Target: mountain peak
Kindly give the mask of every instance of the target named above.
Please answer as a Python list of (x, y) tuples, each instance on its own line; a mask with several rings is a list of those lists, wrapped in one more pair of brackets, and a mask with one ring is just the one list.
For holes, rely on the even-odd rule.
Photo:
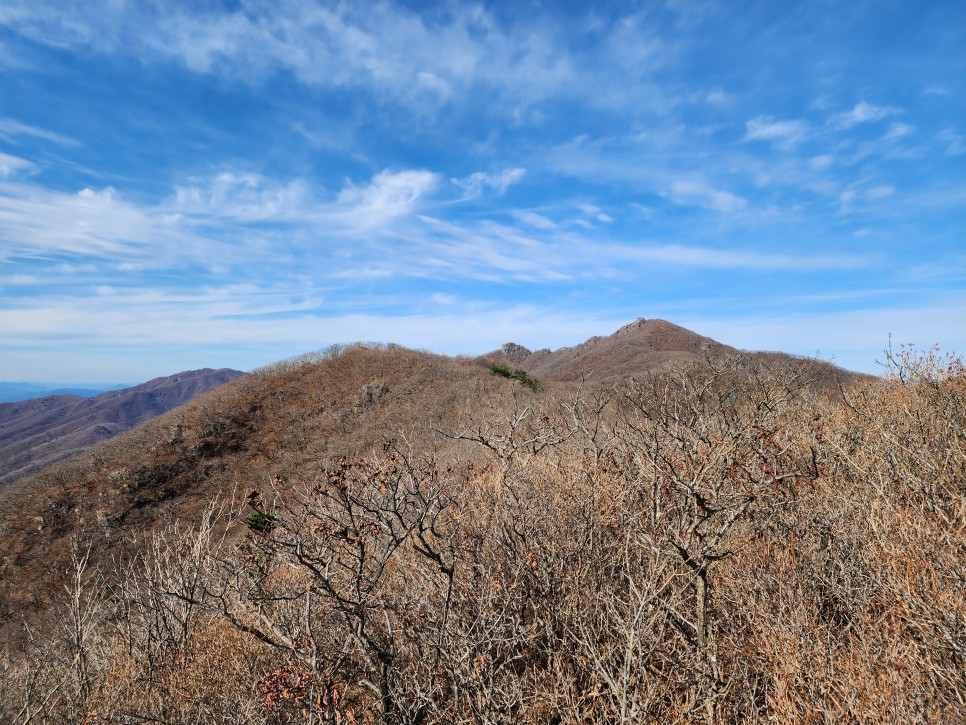
[(642, 328), (648, 321), (645, 317), (639, 317), (633, 321), (623, 326), (616, 331), (613, 335), (619, 335)]
[(507, 342), (500, 347), (498, 355), (510, 362), (517, 364), (521, 363), (532, 355), (532, 350), (513, 342)]
[[(639, 317), (607, 336), (595, 336), (571, 347), (532, 352), (527, 348), (516, 343), (509, 343), (483, 357), (500, 360), (520, 368), (542, 380), (571, 381), (586, 379), (598, 381), (617, 380), (641, 374), (677, 362), (701, 363), (711, 356), (733, 355), (760, 356), (767, 354), (744, 352), (663, 319)], [(840, 371), (845, 376), (850, 375), (845, 371)]]

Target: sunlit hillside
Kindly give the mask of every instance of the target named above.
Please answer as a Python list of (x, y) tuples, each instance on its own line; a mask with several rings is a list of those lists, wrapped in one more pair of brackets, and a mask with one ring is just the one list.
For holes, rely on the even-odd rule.
[(753, 357), (726, 350), (601, 382), (515, 374), (512, 362), (460, 359), (386, 346), (350, 346), (276, 365), (236, 381), (2, 492), (0, 588), (3, 687), (0, 719), (11, 722), (374, 723), (962, 722), (966, 711), (966, 371), (958, 357), (893, 355), (887, 379), (832, 381), (829, 367), (780, 356)]

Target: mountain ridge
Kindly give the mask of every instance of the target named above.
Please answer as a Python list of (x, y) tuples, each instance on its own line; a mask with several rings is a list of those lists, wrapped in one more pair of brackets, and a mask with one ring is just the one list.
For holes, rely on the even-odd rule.
[(567, 382), (590, 380), (598, 382), (612, 382), (674, 363), (700, 363), (725, 356), (735, 356), (748, 361), (792, 362), (815, 369), (821, 376), (820, 385), (832, 387), (839, 382), (849, 382), (870, 376), (840, 368), (824, 361), (777, 352), (747, 351), (730, 346), (663, 319), (639, 317), (607, 336), (594, 336), (579, 344), (554, 350), (544, 349), (533, 351), (515, 342), (507, 342), (497, 350), (484, 354), (482, 358), (513, 365), (540, 379)]
[[(506, 345), (502, 369), (491, 358), (448, 357), (390, 345), (343, 345), (259, 369), (0, 491), (0, 638), (16, 665), (4, 669), (19, 678), (0, 697), (0, 718), (12, 721), (30, 696), (42, 703), (76, 672), (76, 637), (64, 624), (90, 610), (98, 618), (83, 632), (92, 667), (77, 689), (64, 691), (59, 722), (79, 722), (85, 713), (124, 723), (132, 712), (180, 722), (236, 722), (239, 711), (256, 723), (305, 720), (300, 684), (337, 683), (352, 717), (386, 712), (384, 690), (364, 682), (399, 683), (390, 701), (435, 708), (431, 722), (452, 722), (453, 682), (471, 687), (499, 675), (493, 693), (543, 687), (530, 709), (492, 709), (493, 721), (548, 722), (543, 704), (564, 690), (588, 693), (631, 636), (648, 638), (631, 663), (606, 672), (642, 672), (651, 683), (674, 685), (654, 722), (686, 719), (711, 651), (736, 694), (716, 722), (780, 712), (744, 696), (764, 681), (795, 689), (801, 678), (782, 666), (781, 652), (814, 648), (808, 667), (825, 674), (829, 695), (782, 712), (824, 711), (870, 683), (876, 666), (904, 677), (883, 677), (882, 713), (940, 679), (906, 681), (922, 667), (955, 674), (955, 594), (957, 503), (963, 484), (949, 458), (964, 452), (948, 431), (961, 431), (965, 377), (960, 363), (901, 361), (900, 376), (839, 384), (830, 365), (777, 353), (743, 353), (666, 323), (637, 322), (556, 353)], [(574, 377), (616, 345), (623, 355), (607, 363), (634, 378), (615, 385), (612, 377)], [(620, 722), (614, 699), (561, 717), (561, 721)], [(550, 376), (531, 387), (522, 375), (505, 375), (512, 360), (543, 367)], [(930, 700), (940, 722), (958, 706), (937, 684)], [(645, 367), (654, 352), (679, 357), (683, 365)], [(224, 692), (223, 719), (201, 710)], [(895, 607), (894, 626), (883, 626), (883, 602)], [(389, 659), (368, 656), (385, 641)], [(347, 662), (347, 641), (363, 653)], [(277, 638), (311, 631), (292, 644)], [(431, 686), (412, 695), (413, 680)], [(823, 394), (809, 390), (817, 373)]]
[[(234, 380), (96, 445), (72, 460), (61, 461), (0, 488), (0, 541), (7, 531), (8, 547), (0, 571), (15, 561), (31, 570), (41, 561), (64, 560), (72, 537), (97, 544), (118, 541), (155, 529), (165, 521), (195, 521), (209, 501), (240, 487), (256, 487), (273, 478), (297, 480), (341, 459), (359, 459), (402, 436), (409, 446), (438, 447), (437, 454), (458, 461), (476, 438), (462, 436), (461, 427), (487, 411), (500, 421), (505, 406), (524, 408), (539, 401), (566, 400), (584, 383), (610, 388), (620, 380), (651, 374), (674, 362), (705, 368), (717, 361), (753, 372), (757, 369), (783, 370), (794, 377), (817, 378), (819, 387), (834, 395), (842, 373), (845, 382), (865, 377), (818, 362), (775, 353), (743, 353), (668, 322), (638, 319), (607, 336), (596, 336), (570, 347), (532, 352), (516, 344), (502, 348), (539, 380), (540, 393), (491, 372), (491, 364), (500, 360), (498, 352), (473, 358), (459, 358), (419, 351), (395, 345), (350, 344), (280, 362)], [(0, 589), (0, 605), (5, 598), (9, 611), (20, 611), (20, 595)]]
[(76, 455), (97, 442), (105, 440), (182, 404), (199, 394), (238, 377), (245, 373), (225, 368), (217, 370), (206, 368), (152, 379), (142, 384), (119, 390), (109, 390), (87, 398), (68, 394), (54, 395), (0, 404), (0, 486), (29, 475), (48, 465)]

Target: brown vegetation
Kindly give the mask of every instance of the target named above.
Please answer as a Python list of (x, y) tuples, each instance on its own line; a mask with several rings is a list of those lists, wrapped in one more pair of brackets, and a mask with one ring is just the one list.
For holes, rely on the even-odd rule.
[(606, 337), (596, 336), (580, 344), (551, 351), (547, 349), (533, 351), (514, 343), (508, 343), (484, 357), (521, 368), (542, 380), (567, 381), (585, 381), (617, 383), (630, 377), (652, 371), (673, 363), (701, 364), (709, 357), (738, 357), (750, 365), (786, 365), (793, 363), (808, 369), (808, 376), (816, 388), (827, 389), (838, 381), (854, 382), (867, 376), (848, 371), (816, 359), (798, 358), (779, 352), (753, 352), (741, 351), (664, 320), (639, 318)]
[(200, 394), (238, 377), (244, 373), (228, 369), (203, 369), (155, 379), (133, 387), (109, 391), (87, 398), (71, 395), (53, 395), (10, 403), (0, 403), (0, 486), (35, 473), (46, 466), (78, 455), (98, 442), (105, 440), (185, 403)]
[(15, 722), (468, 723), (713, 722), (961, 722), (966, 714), (966, 430), (966, 370), (958, 357), (895, 356), (889, 380), (863, 380), (830, 396), (812, 389), (813, 366), (729, 355), (674, 365), (608, 387), (541, 382), (538, 391), (490, 372), (486, 364), (385, 347), (350, 347), (260, 372), (96, 449), (87, 459), (48, 472), (0, 499), (4, 558), (0, 589), (4, 632), (2, 718)]

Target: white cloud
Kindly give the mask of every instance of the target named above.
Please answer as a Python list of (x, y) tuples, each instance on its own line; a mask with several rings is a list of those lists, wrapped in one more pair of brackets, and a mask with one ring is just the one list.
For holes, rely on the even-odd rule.
[(0, 178), (8, 178), (18, 172), (34, 170), (35, 166), (33, 163), (25, 159), (0, 152)]
[(887, 141), (896, 140), (910, 135), (915, 131), (914, 127), (908, 124), (897, 122), (893, 122), (885, 135), (882, 139)]
[(872, 105), (863, 100), (856, 104), (852, 110), (833, 115), (830, 120), (830, 124), (836, 129), (849, 129), (859, 124), (878, 121), (899, 112), (898, 108)]
[(108, 8), (97, 2), (58, 8), (57, 13), (28, 0), (10, 0), (0, 22), (39, 42), (55, 46), (89, 46), (100, 52), (134, 54), (146, 60), (172, 60), (197, 73), (227, 75), (260, 83), (277, 71), (289, 72), (304, 84), (337, 88), (369, 87), (394, 101), (415, 109), (444, 102), (455, 93), (466, 94), (478, 86), (495, 90), (517, 107), (567, 89), (578, 71), (552, 50), (548, 34), (502, 27), (480, 6), (454, 6), (446, 15), (421, 14), (395, 4), (331, 4), (326, 6), (300, 0), (249, 0), (236, 9), (210, 8), (198, 13), (193, 4), (160, 4), (147, 15), (141, 3), (109, 3)]
[[(395, 173), (387, 169), (376, 174), (367, 186), (358, 187), (350, 183), (339, 194), (331, 216), (353, 227), (366, 228), (382, 225), (395, 218), (415, 211), (420, 201), (439, 184), (439, 174), (425, 170), (408, 170)], [(328, 216), (328, 210), (321, 210), (322, 217)]]
[(809, 159), (809, 165), (813, 168), (819, 170), (827, 169), (833, 164), (834, 160), (832, 156), (828, 155), (819, 155)]
[(615, 219), (610, 215), (602, 211), (602, 209), (594, 204), (584, 203), (580, 203), (576, 205), (585, 215), (592, 217), (599, 222), (610, 224)]
[(723, 269), (776, 270), (800, 271), (811, 270), (852, 269), (870, 264), (870, 260), (865, 256), (844, 254), (820, 255), (796, 255), (768, 253), (755, 250), (719, 249), (671, 244), (636, 247), (612, 248), (608, 250), (614, 259), (658, 262), (674, 266)]
[[(78, 261), (96, 260), (98, 264), (127, 265), (128, 270), (175, 267), (190, 264), (214, 269), (244, 263), (246, 258), (278, 246), (273, 228), (282, 223), (290, 230), (285, 239), (286, 258), (298, 246), (297, 240), (306, 236), (340, 241), (330, 247), (334, 250), (362, 237), (374, 245), (387, 234), (400, 233), (439, 183), (439, 175), (425, 170), (383, 171), (364, 184), (347, 183), (334, 199), (319, 200), (303, 180), (280, 182), (255, 174), (227, 172), (176, 187), (171, 197), (157, 205), (139, 204), (127, 200), (112, 187), (82, 189), (75, 193), (51, 191), (32, 184), (0, 180), (0, 237), (4, 242), (0, 258), (21, 255), (67, 255)], [(14, 162), (0, 156), (0, 168), (12, 166)]]
[(30, 286), (39, 284), (43, 282), (41, 278), (35, 275), (23, 274), (16, 274), (4, 277), (0, 277), (0, 285), (17, 286)]
[(945, 154), (952, 156), (957, 156), (966, 153), (966, 135), (958, 133), (952, 129), (946, 128), (939, 133), (936, 138), (945, 145)]
[(145, 209), (125, 201), (110, 187), (98, 190), (85, 188), (74, 194), (52, 191), (23, 183), (0, 182), (0, 235), (5, 248), (0, 255), (68, 255), (74, 257), (92, 257), (115, 262), (134, 261), (154, 267), (165, 267), (174, 259), (212, 253), (212, 245), (203, 238), (165, 223), (155, 210)]
[(409, 3), (320, 3), (307, 0), (246, 0), (241, 3), (136, 3), (107, 0), (62, 4), (55, 11), (33, 0), (7, 0), (0, 8), (0, 24), (38, 43), (61, 48), (85, 48), (101, 53), (135, 56), (144, 63), (174, 62), (198, 74), (212, 74), (254, 84), (266, 83), (277, 73), (289, 74), (303, 85), (335, 89), (365, 89), (377, 95), (382, 103), (402, 106), (418, 117), (428, 117), (455, 102), (471, 99), (478, 114), (495, 115), (526, 125), (546, 118), (539, 106), (549, 99), (579, 99), (585, 107), (667, 112), (681, 101), (652, 80), (654, 72), (667, 66), (682, 49), (668, 40), (646, 12), (601, 22), (595, 34), (598, 50), (589, 54), (574, 47), (565, 14), (541, 11), (528, 21), (508, 21), (504, 13), (477, 3), (454, 3), (436, 11), (412, 8)]
[(434, 91), (442, 97), (449, 97), (452, 93), (452, 89), (449, 83), (438, 76), (432, 73), (421, 71), (416, 74), (420, 85), (426, 88)]
[(19, 136), (28, 136), (53, 142), (63, 146), (77, 146), (81, 144), (74, 139), (55, 132), (21, 123), (13, 119), (7, 118), (0, 118), (0, 138), (12, 140)]
[[(380, 262), (411, 274), (454, 274), (467, 278), (503, 283), (510, 279), (544, 283), (569, 278), (569, 273), (582, 257), (579, 241), (556, 230), (545, 228), (538, 215), (528, 220), (537, 223), (526, 230), (486, 220), (471, 226), (426, 216), (418, 217), (424, 226), (412, 230), (405, 238), (409, 246), (408, 255), (398, 248), (396, 258)], [(554, 232), (546, 239), (540, 238), (540, 232)], [(427, 270), (427, 261), (432, 261), (435, 269)]]
[(793, 120), (777, 121), (767, 116), (760, 116), (746, 122), (746, 131), (743, 141), (772, 141), (783, 147), (791, 147), (803, 141), (808, 133), (808, 124), (801, 120)]
[(538, 229), (551, 230), (557, 228), (557, 223), (547, 217), (537, 213), (524, 211), (513, 212), (513, 216), (528, 225)]
[[(0, 309), (0, 339), (22, 341), (43, 352), (12, 350), (0, 360), (0, 376), (7, 369), (45, 370), (34, 354), (50, 360), (44, 348), (63, 350), (77, 340), (109, 350), (108, 356), (83, 355), (72, 361), (72, 373), (79, 379), (137, 379), (213, 364), (211, 344), (232, 348), (231, 358), (222, 364), (248, 369), (339, 342), (366, 341), (392, 342), (452, 354), (481, 354), (514, 339), (533, 347), (556, 347), (581, 341), (604, 330), (614, 331), (627, 319), (603, 319), (528, 305), (499, 306), (471, 301), (465, 303), (442, 293), (433, 301), (439, 306), (426, 313), (384, 315), (373, 312), (290, 310), (275, 290), (261, 290), (262, 295), (222, 288), (203, 294), (174, 296), (155, 290), (141, 290), (112, 299), (93, 296), (68, 302), (54, 298), (34, 299), (30, 308), (13, 311)], [(253, 299), (265, 301), (258, 307), (245, 302)]]
[(887, 198), (893, 196), (896, 191), (895, 187), (891, 185), (881, 184), (873, 186), (865, 186), (863, 182), (852, 185), (839, 195), (840, 212), (845, 213), (853, 211), (862, 201), (875, 201)]
[(654, 213), (654, 209), (647, 205), (636, 202), (631, 202), (630, 204), (631, 208), (635, 209), (645, 220), (649, 220), (653, 218)]
[[(600, 207), (596, 205), (588, 203), (579, 203), (575, 206), (587, 216), (591, 217), (597, 221), (608, 224), (613, 222), (614, 218), (610, 215), (602, 211)], [(585, 220), (574, 220), (570, 223), (573, 223), (590, 228), (591, 225)]]
[[(298, 272), (322, 279), (399, 276), (418, 278), (437, 273), (473, 279), (548, 281), (566, 279), (574, 262), (571, 254), (565, 253), (567, 236), (558, 232), (562, 246), (551, 251), (545, 242), (513, 227), (484, 220), (465, 227), (424, 215), (441, 178), (428, 170), (383, 170), (364, 183), (348, 182), (336, 196), (322, 199), (303, 181), (280, 182), (260, 175), (226, 172), (178, 186), (170, 197), (158, 205), (140, 205), (127, 200), (113, 188), (84, 188), (74, 194), (54, 192), (24, 183), (0, 182), (0, 236), (5, 242), (0, 258), (17, 256), (40, 260), (53, 256), (73, 260), (61, 273), (77, 279), (103, 277), (123, 270), (132, 280), (153, 269), (190, 269), (193, 277), (201, 269), (217, 276), (268, 274), (272, 270), (290, 276)], [(520, 212), (519, 219), (541, 233), (552, 230), (553, 220), (534, 212)], [(510, 172), (489, 180), (497, 187), (520, 175)], [(438, 212), (453, 207), (435, 205)]]
[[(148, 290), (122, 298), (122, 304), (94, 297), (68, 302), (51, 298), (33, 300), (31, 309), (13, 313), (0, 308), (0, 338), (25, 340), (43, 351), (9, 350), (0, 361), (0, 377), (25, 369), (34, 371), (38, 378), (58, 379), (64, 368), (51, 365), (44, 348), (62, 350), (74, 340), (91, 340), (107, 351), (101, 355), (78, 356), (71, 367), (78, 380), (135, 380), (213, 364), (250, 369), (333, 343), (366, 340), (390, 342), (452, 354), (479, 354), (512, 340), (533, 349), (576, 345), (594, 335), (609, 334), (631, 320), (639, 311), (593, 314), (532, 305), (497, 306), (469, 301), (461, 304), (457, 301), (427, 314), (380, 315), (376, 313), (341, 311), (325, 315), (309, 310), (294, 316), (259, 315), (259, 309), (270, 310), (277, 306), (271, 301), (262, 308), (239, 304), (239, 299), (275, 299), (276, 290), (263, 290), (261, 296), (226, 289), (176, 298)], [(781, 350), (806, 355), (820, 354), (846, 367), (872, 373), (883, 372), (876, 364), (891, 336), (895, 344), (914, 342), (921, 351), (938, 342), (944, 350), (966, 350), (960, 323), (966, 311), (962, 296), (901, 307), (876, 306), (852, 311), (756, 315), (677, 314), (674, 321), (701, 334), (742, 349)], [(220, 357), (209, 347), (212, 342), (232, 348), (230, 357)], [(248, 311), (252, 316), (232, 316), (232, 309)]]
[(507, 168), (496, 174), (489, 174), (482, 172), (476, 172), (462, 179), (452, 178), (450, 182), (463, 189), (463, 199), (473, 199), (481, 197), (485, 190), (489, 189), (500, 195), (504, 194), (509, 186), (520, 181), (525, 176), (526, 170), (522, 168)]
[(676, 181), (672, 184), (669, 195), (670, 200), (678, 205), (700, 206), (724, 213), (732, 213), (744, 210), (747, 206), (747, 200), (729, 192), (717, 190), (699, 180), (690, 179)]
[(194, 179), (190, 185), (176, 187), (174, 198), (168, 205), (173, 213), (202, 216), (213, 216), (251, 222), (266, 220), (279, 221), (289, 218), (305, 209), (309, 200), (307, 185), (304, 181), (296, 180), (283, 185), (257, 174), (245, 173), (223, 172), (209, 179), (202, 180)]
[(895, 193), (895, 188), (887, 185), (873, 187), (867, 190), (866, 195), (871, 199), (879, 199), (891, 196)]
[(854, 201), (855, 201), (858, 195), (854, 189), (850, 189), (842, 192), (839, 196), (839, 201), (840, 211), (844, 213), (852, 210)]
[(918, 305), (905, 305), (872, 307), (844, 311), (803, 313), (787, 315), (748, 316), (725, 318), (698, 316), (680, 318), (679, 324), (736, 347), (752, 350), (779, 350), (809, 356), (817, 354), (845, 368), (873, 374), (883, 374), (883, 369), (876, 361), (882, 361), (891, 336), (894, 347), (911, 342), (922, 352), (938, 343), (944, 351), (960, 352), (966, 348), (966, 336), (961, 321), (966, 318), (966, 302), (961, 295), (943, 297)]
[(320, 199), (305, 179), (299, 179), (283, 182), (253, 173), (223, 172), (206, 179), (192, 179), (189, 184), (176, 186), (174, 196), (158, 208), (171, 223), (236, 224), (240, 225), (283, 224), (308, 228), (318, 227), (328, 234), (367, 233), (417, 211), (439, 185), (440, 175), (423, 169), (396, 171), (386, 169), (377, 173), (366, 183), (360, 184), (347, 180), (334, 199)]

